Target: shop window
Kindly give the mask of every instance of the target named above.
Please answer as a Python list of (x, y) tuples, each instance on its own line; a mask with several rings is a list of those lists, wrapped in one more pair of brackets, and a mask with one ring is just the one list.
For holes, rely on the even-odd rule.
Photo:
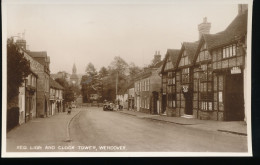
[(176, 94), (174, 93), (170, 93), (169, 95), (168, 93), (168, 98), (167, 99), (168, 103), (168, 107), (174, 108), (175, 106), (176, 108)]

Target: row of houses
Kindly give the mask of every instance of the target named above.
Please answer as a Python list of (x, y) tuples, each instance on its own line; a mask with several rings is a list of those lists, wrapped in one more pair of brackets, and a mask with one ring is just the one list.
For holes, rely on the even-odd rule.
[[(246, 113), (244, 104), (245, 96), (245, 84), (247, 68), (246, 66), (247, 46), (247, 5), (241, 4), (238, 7), (238, 14), (225, 30), (215, 34), (210, 34), (211, 23), (207, 22), (207, 18), (204, 18), (202, 23), (198, 25), (199, 35), (199, 40), (192, 42), (183, 42), (180, 49), (168, 49), (163, 60), (148, 68), (145, 68), (143, 72), (135, 76), (133, 85), (126, 90), (124, 94), (126, 94), (120, 102), (126, 105), (125, 108), (147, 113), (165, 115), (173, 117), (181, 117), (224, 121), (245, 120)], [(161, 58), (157, 51), (154, 58)]]
[(50, 63), (50, 58), (45, 51), (31, 51), (26, 49), (26, 40), (18, 38), (15, 43), (19, 49), (20, 53), (23, 53), (25, 58), (30, 62), (30, 74), (25, 78), (23, 83), (21, 87), (19, 87), (19, 92), (18, 97), (14, 98), (7, 106), (8, 112), (14, 107), (18, 107), (19, 111), (15, 118), (9, 113), (7, 113), (7, 122), (10, 123), (9, 129), (14, 126), (25, 123), (34, 118), (41, 117), (47, 117), (53, 115), (57, 112), (61, 112), (63, 108), (63, 87), (50, 77), (50, 71), (49, 67)]

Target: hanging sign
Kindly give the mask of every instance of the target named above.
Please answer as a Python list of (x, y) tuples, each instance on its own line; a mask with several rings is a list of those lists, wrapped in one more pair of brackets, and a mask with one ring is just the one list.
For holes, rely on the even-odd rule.
[(188, 86), (183, 86), (182, 89), (183, 92), (186, 93), (188, 92)]
[(238, 67), (233, 67), (231, 70), (231, 74), (240, 74), (241, 73), (241, 69)]

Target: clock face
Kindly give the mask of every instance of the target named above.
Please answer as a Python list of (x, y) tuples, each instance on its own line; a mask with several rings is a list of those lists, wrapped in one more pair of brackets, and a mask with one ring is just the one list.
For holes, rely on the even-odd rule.
[(73, 80), (72, 83), (75, 84), (75, 80)]

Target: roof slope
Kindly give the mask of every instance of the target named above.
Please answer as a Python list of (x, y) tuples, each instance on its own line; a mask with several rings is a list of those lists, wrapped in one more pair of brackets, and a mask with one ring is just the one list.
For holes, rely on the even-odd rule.
[(50, 83), (49, 81), (50, 85), (51, 88), (60, 89), (64, 89), (60, 84), (51, 78), (49, 79)]
[(27, 51), (27, 53), (34, 57), (47, 57), (47, 52), (45, 51), (36, 51), (38, 52), (32, 51)]
[(190, 61), (193, 61), (193, 59), (199, 44), (199, 41), (195, 41), (197, 42), (184, 42), (183, 45), (185, 48), (187, 54)]
[(208, 49), (212, 49), (223, 45), (228, 44), (244, 36), (247, 32), (247, 12), (244, 13), (239, 15), (238, 14), (235, 18), (224, 31), (214, 34), (203, 34), (203, 36), (208, 46)]
[(167, 59), (170, 58), (174, 67), (176, 66), (176, 61), (177, 63), (179, 52), (180, 54), (180, 49), (167, 49), (167, 51), (165, 57), (163, 61), (163, 66), (161, 68), (161, 72), (160, 72), (161, 74), (164, 70), (165, 66), (167, 62)]

